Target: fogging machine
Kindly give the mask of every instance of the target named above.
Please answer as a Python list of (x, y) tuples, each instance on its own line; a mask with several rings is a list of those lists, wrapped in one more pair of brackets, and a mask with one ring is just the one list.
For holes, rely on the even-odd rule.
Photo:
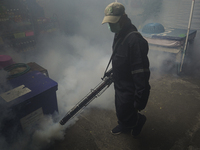
[(96, 98), (100, 96), (112, 83), (113, 81), (113, 76), (112, 69), (108, 70), (104, 75), (104, 77), (103, 77), (101, 82), (93, 89), (82, 99), (69, 111), (59, 123), (62, 125), (63, 125), (72, 118), (76, 115), (82, 110), (92, 101)]

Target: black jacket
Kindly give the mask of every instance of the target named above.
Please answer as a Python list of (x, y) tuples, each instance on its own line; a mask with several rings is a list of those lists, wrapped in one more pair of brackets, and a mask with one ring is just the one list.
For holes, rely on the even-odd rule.
[(147, 56), (148, 52), (148, 44), (147, 42), (137, 30), (136, 28), (131, 22), (129, 18), (127, 18), (128, 20), (121, 31), (117, 34), (115, 34), (113, 45), (113, 50), (114, 54), (112, 58), (112, 67), (113, 71), (114, 83), (115, 92), (122, 101), (134, 101), (134, 107), (139, 110), (141, 110), (145, 108), (147, 103), (150, 89), (149, 80), (150, 75), (149, 66), (149, 61)]

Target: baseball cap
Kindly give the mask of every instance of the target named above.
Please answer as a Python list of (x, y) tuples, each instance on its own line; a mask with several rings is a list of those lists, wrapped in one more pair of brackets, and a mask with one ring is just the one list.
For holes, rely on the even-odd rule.
[(125, 14), (125, 8), (121, 3), (117, 2), (114, 2), (110, 4), (105, 8), (104, 14), (105, 12), (104, 20), (103, 18), (102, 24), (107, 23), (117, 23), (123, 14)]

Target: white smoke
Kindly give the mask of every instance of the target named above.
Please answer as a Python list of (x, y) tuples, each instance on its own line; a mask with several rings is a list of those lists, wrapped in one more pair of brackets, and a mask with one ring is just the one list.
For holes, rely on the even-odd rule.
[[(19, 135), (18, 141), (10, 145), (6, 142), (4, 137), (0, 137), (0, 150), (6, 150), (19, 149), (24, 150), (32, 148), (32, 150), (39, 150), (51, 144), (56, 140), (62, 140), (64, 137), (65, 129), (77, 121), (78, 118), (74, 118), (64, 126), (60, 126), (59, 122), (66, 113), (93, 88), (100, 82), (111, 54), (111, 49), (113, 37), (113, 34), (109, 32), (106, 25), (100, 25), (104, 15), (104, 8), (114, 0), (104, 1), (90, 0), (80, 1), (82, 0), (70, 1), (62, 0), (58, 1), (50, 0), (38, 0), (39, 4), (44, 8), (46, 17), (50, 17), (56, 12), (61, 25), (61, 33), (52, 38), (44, 40), (43, 38), (39, 39), (39, 50), (31, 55), (15, 53), (13, 50), (3, 53), (10, 55), (15, 62), (35, 62), (48, 70), (50, 78), (58, 82), (57, 101), (58, 103), (59, 113), (52, 116), (46, 116), (40, 123), (34, 133), (25, 135)], [(137, 4), (136, 2), (123, 0), (120, 2), (125, 5), (127, 14), (138, 28), (147, 23), (154, 22), (159, 22), (164, 25), (172, 27), (176, 26), (175, 21), (170, 21), (170, 16), (166, 16), (168, 11), (175, 15), (172, 10), (170, 11), (169, 8), (164, 7), (167, 2), (157, 0), (137, 2), (138, 8), (131, 9), (131, 3)], [(114, 109), (114, 91), (112, 85), (105, 93), (93, 101), (87, 108), (93, 107), (97, 107), (105, 109)], [(167, 55), (154, 55), (149, 54), (149, 58), (151, 67), (162, 68), (163, 60), (167, 60), (171, 57)], [(1, 74), (2, 76), (0, 82), (5, 81), (5, 74)], [(150, 3), (156, 4), (158, 5), (150, 5)]]
[[(64, 126), (62, 126), (58, 123), (67, 112), (88, 93), (93, 88), (100, 82), (109, 59), (111, 53), (110, 44), (102, 46), (96, 44), (92, 44), (82, 36), (67, 36), (60, 34), (53, 38), (54, 42), (47, 43), (45, 42), (40, 44), (45, 44), (45, 46), (39, 54), (33, 55), (27, 58), (21, 58), (20, 62), (25, 59), (29, 62), (35, 62), (48, 70), (50, 78), (58, 82), (57, 101), (58, 102), (59, 114), (52, 116), (45, 116), (38, 127), (35, 130), (31, 137), (27, 137), (29, 133), (24, 137), (24, 135), (19, 135), (18, 139), (23, 139), (21, 144), (16, 144), (20, 141), (15, 142), (10, 145), (6, 143), (4, 137), (1, 138), (3, 143), (1, 149), (17, 149), (19, 148), (23, 150), (30, 146), (31, 149), (35, 150), (39, 150), (46, 147), (51, 144), (56, 140), (62, 140), (64, 137), (65, 129), (76, 122), (78, 118), (74, 118), (70, 121)], [(86, 108), (97, 106), (102, 108), (113, 109), (113, 105), (109, 105), (114, 101), (109, 96), (113, 97), (113, 90), (107, 90), (107, 98), (103, 99), (98, 98), (97, 102)], [(105, 50), (108, 46), (110, 50), (106, 54)], [(112, 91), (110, 94), (108, 91)], [(59, 44), (57, 45), (58, 40)]]
[(32, 137), (31, 144), (29, 145), (31, 150), (39, 150), (46, 147), (51, 144), (56, 140), (60, 140), (64, 139), (64, 131), (66, 127), (59, 124), (60, 123), (55, 123), (52, 118), (52, 116), (47, 116), (40, 124), (39, 130), (38, 128), (34, 133)]

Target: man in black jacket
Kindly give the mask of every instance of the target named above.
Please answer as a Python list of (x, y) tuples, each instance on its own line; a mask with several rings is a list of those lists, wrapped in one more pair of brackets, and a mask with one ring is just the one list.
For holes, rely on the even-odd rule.
[(116, 113), (118, 120), (118, 125), (110, 132), (113, 134), (120, 134), (121, 132), (125, 132), (130, 131), (133, 136), (139, 135), (146, 121), (146, 117), (137, 112), (143, 110), (146, 106), (150, 92), (149, 77), (150, 77), (149, 62), (147, 55), (148, 53), (148, 43), (137, 30), (137, 29), (131, 22), (131, 21), (125, 13), (125, 8), (121, 3), (115, 2), (108, 5), (105, 10), (105, 16), (101, 24), (108, 23), (110, 30), (115, 33), (113, 45), (112, 68), (113, 72), (115, 95), (115, 101)]

